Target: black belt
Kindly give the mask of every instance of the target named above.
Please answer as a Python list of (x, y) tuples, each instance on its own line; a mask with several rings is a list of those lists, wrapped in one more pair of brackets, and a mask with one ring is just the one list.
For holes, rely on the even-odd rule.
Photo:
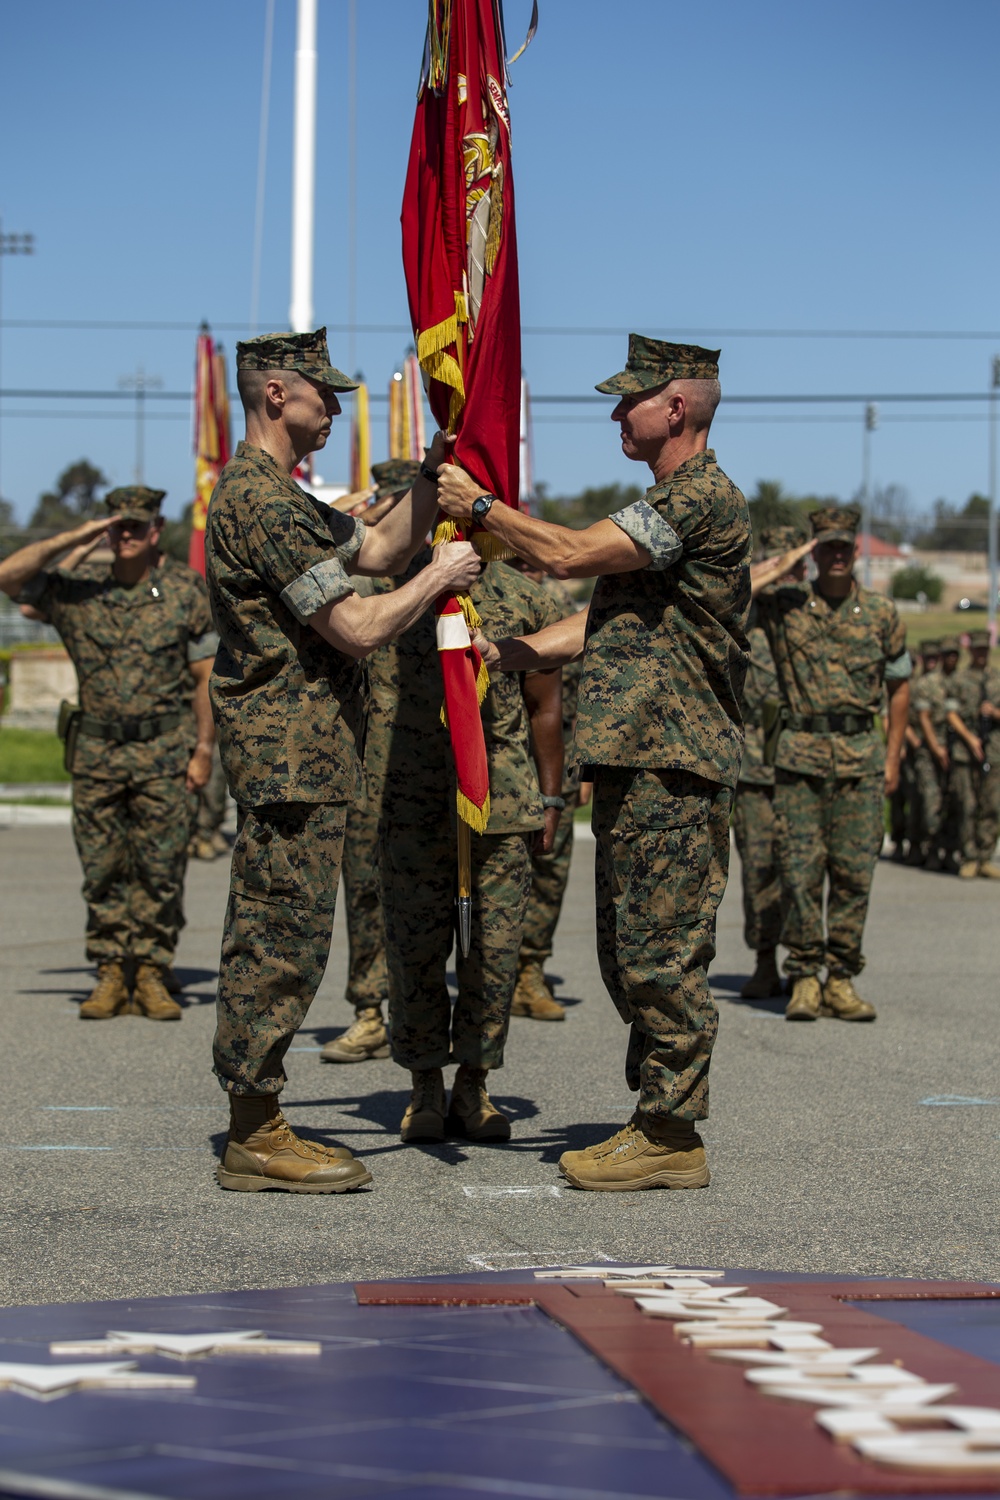
[(145, 719), (127, 718), (112, 722), (101, 721), (86, 714), (82, 715), (79, 721), (79, 733), (84, 735), (118, 743), (141, 742), (150, 740), (168, 732), (181, 724), (183, 716), (178, 712)]
[(849, 735), (861, 734), (871, 730), (875, 721), (872, 714), (834, 713), (811, 715), (801, 715), (789, 713), (784, 720), (785, 727), (790, 731), (818, 734), (839, 733)]

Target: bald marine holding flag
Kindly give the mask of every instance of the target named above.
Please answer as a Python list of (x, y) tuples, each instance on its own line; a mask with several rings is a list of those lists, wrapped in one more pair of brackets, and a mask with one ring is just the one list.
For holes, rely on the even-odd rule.
[(720, 396), (717, 352), (632, 334), (625, 369), (596, 387), (620, 398), (612, 412), (626, 457), (649, 466), (655, 481), (642, 500), (581, 531), (550, 524), (497, 504), (460, 467), (442, 465), (437, 496), (442, 510), (458, 521), (472, 519), (533, 566), (562, 579), (599, 575), (589, 614), (575, 615), (534, 635), (491, 643), (476, 637), (488, 667), (514, 672), (554, 667), (583, 655), (576, 736), (579, 758), (594, 780), (597, 942), (602, 976), (622, 1019), (630, 1026), (625, 1078), (639, 1100), (630, 1122), (610, 1140), (562, 1156), (559, 1169), (574, 1186), (594, 1190), (706, 1187), (710, 1173), (696, 1124), (708, 1114), (708, 1072), (718, 1021), (706, 974), (715, 950), (715, 919), (728, 874), (730, 813), (744, 745), (740, 702), (749, 656), (745, 627), (750, 603), (750, 523), (745, 498), (719, 467), (707, 437)]

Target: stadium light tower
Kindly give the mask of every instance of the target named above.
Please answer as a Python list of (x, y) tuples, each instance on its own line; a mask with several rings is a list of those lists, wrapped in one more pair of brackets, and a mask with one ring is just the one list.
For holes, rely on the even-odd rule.
[(870, 475), (871, 461), (871, 433), (878, 427), (878, 406), (874, 403), (869, 403), (865, 406), (863, 437), (862, 527), (862, 585), (867, 589), (871, 588), (872, 505)]
[[(3, 231), (0, 223), (0, 266), (2, 266), (2, 257), (9, 255), (33, 255), (35, 248), (35, 239), (33, 233), (8, 233)], [(0, 318), (2, 318), (2, 287), (0, 287)], [(0, 485), (0, 499), (3, 499), (2, 485)]]

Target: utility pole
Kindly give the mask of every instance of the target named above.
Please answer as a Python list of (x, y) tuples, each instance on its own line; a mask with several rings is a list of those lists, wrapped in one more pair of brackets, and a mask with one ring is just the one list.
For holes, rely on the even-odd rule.
[(317, 0), (298, 0), (295, 76), (291, 274), (290, 324), (292, 332), (307, 332), (313, 329), (313, 262), (317, 64), (316, 45), (317, 23)]
[(872, 579), (871, 556), (872, 524), (872, 505), (870, 475), (871, 461), (871, 434), (878, 426), (878, 406), (874, 403), (870, 403), (865, 406), (863, 437), (862, 527), (862, 581), (865, 588), (870, 590)]
[(145, 397), (147, 391), (162, 388), (162, 380), (156, 376), (148, 376), (140, 365), (134, 375), (121, 377), (118, 382), (121, 389), (134, 390), (135, 394), (136, 441), (134, 478), (137, 484), (144, 484), (144, 443)]
[(992, 646), (997, 644), (997, 597), (1000, 584), (998, 577), (997, 492), (997, 443), (996, 420), (997, 393), (1000, 388), (1000, 356), (993, 356), (991, 370), (992, 375), (989, 404), (989, 499), (988, 522), (988, 567), (989, 585), (988, 624)]
[[(9, 255), (33, 255), (35, 248), (35, 241), (33, 233), (7, 233), (2, 231), (2, 223), (0, 223), (0, 267), (2, 267), (2, 257)], [(2, 284), (0, 284), (0, 329), (2, 329)], [(2, 484), (0, 484), (0, 499), (3, 498)]]

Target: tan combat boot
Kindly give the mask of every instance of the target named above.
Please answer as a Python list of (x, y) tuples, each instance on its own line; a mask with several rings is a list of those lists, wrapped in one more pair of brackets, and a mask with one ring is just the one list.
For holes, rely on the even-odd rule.
[(819, 1017), (822, 1003), (822, 992), (818, 978), (813, 975), (795, 977), (791, 998), (786, 1006), (785, 1019), (792, 1021), (814, 1021)]
[(876, 1011), (873, 1006), (859, 997), (850, 977), (829, 976), (823, 988), (823, 1001), (820, 1014), (846, 1021), (873, 1021), (876, 1017)]
[(543, 1021), (563, 1021), (565, 1017), (565, 1008), (555, 1000), (544, 975), (541, 965), (536, 962), (529, 962), (520, 967), (512, 1001), (511, 1014)]
[(559, 1170), (572, 1185), (585, 1190), (630, 1191), (660, 1186), (676, 1189), (693, 1189), (707, 1186), (711, 1180), (703, 1143), (692, 1122), (670, 1117), (652, 1135), (633, 1118), (624, 1128), (608, 1140), (586, 1150), (565, 1152), (560, 1159)]
[(372, 1179), (368, 1170), (343, 1147), (327, 1148), (296, 1136), (281, 1113), (276, 1095), (242, 1097), (230, 1094), (230, 1130), (224, 1157), (217, 1169), (217, 1180), (222, 1188), (248, 1192), (273, 1190), (312, 1194), (342, 1193), (369, 1183)]
[(320, 1055), (321, 1062), (355, 1063), (373, 1059), (387, 1058), (390, 1054), (388, 1033), (380, 1008), (376, 1006), (360, 1010), (352, 1026), (324, 1046)]
[(165, 965), (161, 973), (161, 977), (164, 988), (172, 995), (176, 995), (183, 992), (183, 985), (176, 973), (171, 965)]
[(181, 1018), (182, 1010), (178, 1003), (172, 999), (165, 985), (162, 966), (147, 962), (137, 961), (133, 994), (133, 1010), (155, 1021), (173, 1021)]
[(492, 1104), (486, 1089), (487, 1069), (461, 1065), (457, 1071), (452, 1090), (446, 1125), (448, 1131), (476, 1141), (506, 1141), (510, 1139), (510, 1121)]
[(446, 1107), (443, 1075), (440, 1068), (411, 1071), (412, 1088), (411, 1097), (400, 1125), (400, 1136), (403, 1142), (421, 1141), (438, 1142), (444, 1140)]
[(979, 872), (979, 864), (975, 859), (970, 861), (963, 861), (960, 865), (958, 871), (959, 878), (966, 879), (976, 878)]
[(123, 965), (118, 960), (99, 964), (97, 983), (90, 995), (80, 1006), (79, 1015), (81, 1019), (107, 1019), (127, 1012), (129, 1004), (129, 992), (125, 981)]
[(990, 879), (1000, 880), (1000, 866), (992, 861), (987, 861), (979, 864), (978, 869), (978, 876)]
[(231, 853), (231, 847), (228, 840), (221, 829), (215, 829), (210, 836), (210, 841), (216, 854), (222, 856), (229, 856)]
[(743, 986), (740, 992), (742, 999), (763, 999), (782, 994), (781, 980), (777, 965), (775, 949), (764, 949), (757, 952), (755, 970), (753, 975)]

